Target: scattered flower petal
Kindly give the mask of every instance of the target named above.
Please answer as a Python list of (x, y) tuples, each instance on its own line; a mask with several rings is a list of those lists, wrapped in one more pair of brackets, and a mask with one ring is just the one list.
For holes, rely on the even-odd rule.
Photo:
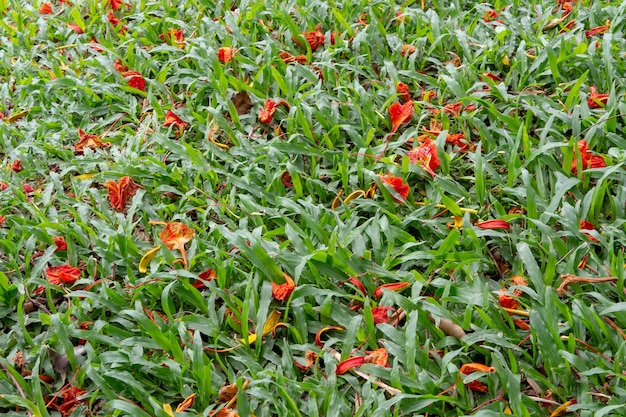
[(482, 229), (492, 229), (499, 230), (497, 229), (506, 230), (511, 230), (512, 228), (509, 222), (508, 222), (504, 220), (490, 220), (482, 222), (476, 223), (474, 225)]
[(383, 290), (400, 291), (410, 286), (410, 282), (396, 282), (398, 283), (394, 283), (384, 284), (376, 288), (375, 293), (375, 298), (377, 299), (381, 297), (383, 293)]
[(390, 105), (388, 109), (389, 114), (392, 126), (391, 133), (395, 133), (401, 125), (410, 121), (413, 115), (413, 101), (409, 100), (404, 104), (400, 104), (399, 102), (395, 102)]
[(336, 371), (336, 375), (341, 375), (345, 373), (351, 369), (357, 367), (359, 367), (365, 363), (365, 356), (355, 356), (357, 357), (352, 357), (345, 360), (341, 362), (337, 365)]

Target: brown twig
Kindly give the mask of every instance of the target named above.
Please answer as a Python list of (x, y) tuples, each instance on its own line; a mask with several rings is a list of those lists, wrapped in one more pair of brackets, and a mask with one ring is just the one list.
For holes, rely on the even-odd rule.
[(603, 320), (616, 331), (620, 334), (623, 339), (626, 340), (626, 334), (617, 324), (607, 317), (603, 317)]
[(561, 276), (562, 282), (556, 290), (560, 296), (565, 296), (567, 288), (570, 284), (582, 282), (596, 284), (594, 283), (611, 282), (618, 281), (618, 277), (602, 277), (598, 278), (582, 277), (571, 274), (562, 274)]

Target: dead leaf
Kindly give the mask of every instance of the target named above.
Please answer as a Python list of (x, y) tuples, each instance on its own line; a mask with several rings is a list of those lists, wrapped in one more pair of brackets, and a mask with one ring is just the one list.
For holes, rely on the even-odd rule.
[(236, 109), (238, 115), (243, 115), (249, 113), (251, 108), (254, 106), (247, 92), (246, 91), (242, 91), (233, 95), (231, 99)]

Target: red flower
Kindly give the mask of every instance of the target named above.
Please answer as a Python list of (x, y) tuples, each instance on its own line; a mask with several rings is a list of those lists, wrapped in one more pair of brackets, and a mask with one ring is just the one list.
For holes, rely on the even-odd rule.
[(609, 30), (610, 26), (610, 20), (607, 19), (605, 25), (595, 27), (590, 29), (585, 32), (587, 38), (588, 38), (594, 35), (604, 34), (605, 33)]
[(4, 183), (5, 182), (0, 182), (0, 191), (4, 191), (8, 188), (8, 184)]
[(120, 27), (118, 32), (121, 34), (125, 33), (128, 29), (125, 25), (121, 25), (121, 21), (114, 16), (113, 10), (110, 10), (108, 14), (108, 21), (115, 27)]
[(353, 368), (359, 367), (365, 363), (365, 356), (355, 356), (357, 357), (352, 357), (345, 360), (341, 362), (337, 365), (336, 371), (336, 375), (341, 375)]
[(406, 288), (410, 286), (410, 282), (398, 282), (396, 283), (392, 283), (380, 285), (380, 286), (376, 288), (375, 293), (375, 298), (379, 299), (381, 295), (382, 296), (384, 288), (385, 289), (395, 291), (399, 291)]
[(121, 177), (118, 182), (112, 181), (108, 181), (105, 185), (108, 190), (110, 202), (112, 208), (123, 212), (128, 198), (135, 195), (139, 185), (134, 182), (129, 176)]
[(413, 45), (407, 44), (403, 44), (401, 48), (401, 54), (404, 58), (408, 53), (409, 55), (415, 52), (416, 51), (416, 47)]
[(184, 31), (181, 29), (172, 29), (170, 30), (164, 34), (159, 34), (159, 38), (168, 43), (173, 44), (174, 42), (180, 44), (184, 42)]
[(179, 128), (180, 132), (188, 127), (188, 123), (184, 121), (178, 116), (173, 112), (170, 110), (168, 110), (165, 116), (165, 120), (163, 126), (166, 127), (173, 125)]
[(64, 237), (62, 236), (53, 236), (52, 239), (56, 247), (55, 251), (62, 251), (67, 250), (67, 243)]
[(5, 222), (6, 218), (5, 216), (0, 216), (0, 226)]
[[(590, 154), (588, 151), (588, 143), (584, 140), (580, 140), (578, 143), (578, 149), (581, 156), (581, 160), (583, 169), (594, 168), (602, 168), (606, 166), (603, 158), (599, 156)], [(577, 158), (574, 158), (571, 165), (571, 172), (577, 175)]]
[(404, 102), (407, 102), (411, 100), (410, 89), (409, 91), (409, 86), (399, 81), (396, 85), (396, 90)]
[[(324, 34), (321, 30), (321, 25), (317, 25), (315, 31), (303, 32), (302, 34), (309, 44), (312, 51), (317, 51), (318, 47), (324, 44), (325, 39)], [(300, 46), (300, 44), (296, 41)]]
[(392, 187), (395, 192), (402, 198), (400, 199), (394, 196), (394, 200), (401, 203), (406, 199), (409, 193), (409, 188), (408, 184), (404, 183), (404, 181), (401, 177), (397, 177), (393, 175), (389, 174), (384, 176), (380, 174), (380, 178), (383, 183), (388, 185)]
[(489, 10), (487, 11), (486, 11), (483, 17), (483, 20), (486, 22), (490, 22), (498, 18), (499, 17), (499, 13), (497, 11), (493, 10)]
[(585, 230), (589, 230), (594, 231), (598, 229), (590, 222), (584, 220), (580, 220), (579, 224), (579, 228), (583, 234), (587, 236), (591, 241), (595, 242), (599, 242), (599, 240), (594, 236), (590, 233), (586, 233), (582, 231)]
[(598, 94), (596, 87), (592, 86), (589, 88), (591, 93), (587, 100), (588, 108), (593, 109), (602, 108), (606, 106), (610, 95), (605, 93), (603, 94)]
[(29, 184), (25, 183), (24, 185), (23, 183), (23, 189), (26, 194), (29, 194), (33, 192), (34, 191), (33, 187)]
[(78, 132), (79, 140), (74, 146), (76, 154), (83, 154), (85, 148), (96, 149), (110, 146), (110, 142), (102, 142), (99, 136), (94, 134), (89, 134), (83, 131), (79, 127)]
[(285, 171), (281, 176), (281, 183), (286, 187), (293, 187), (292, 178), (291, 174), (287, 171)]
[(194, 288), (199, 289), (205, 288), (205, 284), (202, 280), (206, 281), (210, 281), (215, 279), (217, 278), (216, 271), (212, 268), (210, 268), (200, 273), (198, 276), (201, 280), (195, 280), (195, 281), (192, 285)]
[(361, 291), (363, 295), (367, 295), (366, 289), (365, 288), (361, 281), (355, 276), (353, 276), (351, 277), (347, 280)]
[(223, 63), (227, 63), (231, 61), (233, 56), (234, 50), (232, 47), (220, 47), (218, 50), (218, 59)]
[(288, 299), (295, 288), (295, 284), (293, 280), (290, 276), (285, 273), (282, 273), (285, 279), (285, 283), (281, 284), (277, 284), (273, 282), (271, 283), (272, 287), (272, 296), (278, 300), (283, 301)]
[(461, 102), (457, 102), (457, 103), (445, 105), (444, 108), (444, 112), (448, 114), (453, 116), (457, 116), (460, 115), (461, 110), (462, 106)]
[(466, 139), (465, 135), (463, 133), (460, 133), (456, 134), (447, 134), (446, 137), (446, 143), (449, 143), (454, 146), (458, 146), (462, 150), (460, 151), (465, 151), (469, 149), (469, 148), (473, 148), (473, 144), (469, 143)]
[(107, 0), (106, 2), (108, 6), (109, 6), (114, 10), (116, 10), (123, 6), (123, 2), (120, 0)]
[(396, 310), (392, 307), (386, 306), (379, 306), (372, 309), (372, 313), (374, 321), (374, 324), (385, 323), (389, 321), (388, 311), (394, 311)]
[(390, 105), (388, 109), (389, 114), (392, 126), (391, 134), (397, 131), (401, 124), (408, 123), (411, 119), (413, 115), (413, 101), (409, 100), (404, 104), (400, 104), (399, 102), (395, 102)]
[(517, 309), (519, 305), (519, 303), (514, 298), (507, 294), (505, 290), (501, 290), (498, 294), (498, 299), (501, 306), (505, 308), (512, 309)]
[(494, 229), (511, 230), (511, 226), (510, 223), (504, 220), (487, 220), (489, 221), (479, 222), (474, 225), (482, 229)]
[[(46, 269), (46, 275), (50, 283), (54, 285), (59, 285), (66, 284), (71, 285), (80, 278), (81, 272), (80, 268), (73, 267), (67, 264), (62, 265), (50, 267)], [(43, 292), (44, 288), (45, 287), (41, 286), (35, 292), (35, 294)]]
[(39, 13), (42, 14), (52, 14), (53, 12), (52, 6), (51, 3), (42, 3), (42, 4), (39, 9)]
[(438, 157), (437, 150), (435, 143), (432, 139), (427, 139), (427, 140), (409, 152), (408, 157), (411, 163), (416, 164), (423, 168), (426, 172), (430, 173), (433, 177), (436, 176), (435, 171), (440, 165), (440, 161)]
[(265, 108), (260, 108), (258, 118), (261, 123), (269, 124), (272, 120), (274, 113), (275, 113), (277, 104), (272, 99), (267, 99), (265, 103)]
[(146, 82), (142, 75), (139, 72), (130, 70), (132, 71), (127, 71), (122, 74), (125, 78), (128, 78), (128, 85), (133, 88), (143, 91), (145, 91)]
[(21, 171), (22, 170), (22, 166), (21, 161), (16, 159), (16, 160), (13, 161), (10, 168), (11, 170), (17, 173)]
[(425, 102), (430, 102), (430, 100), (436, 98), (436, 92), (427, 90), (426, 90), (422, 92), (422, 96), (421, 100)]
[(67, 22), (67, 26), (71, 29), (73, 30), (78, 34), (83, 34), (84, 32), (82, 28), (76, 24)]

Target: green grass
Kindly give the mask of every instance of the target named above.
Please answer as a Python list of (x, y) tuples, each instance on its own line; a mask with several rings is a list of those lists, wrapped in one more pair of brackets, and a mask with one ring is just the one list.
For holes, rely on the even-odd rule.
[[(53, 1), (51, 14), (40, 14), (41, 2), (0, 1), (0, 183), (7, 185), (0, 195), (0, 412), (7, 416), (316, 416), (551, 416), (562, 403), (571, 415), (600, 417), (626, 414), (626, 295), (625, 291), (626, 201), (625, 2), (575, 2), (566, 18), (556, 1), (438, 2), (396, 1), (132, 1), (112, 13), (121, 23), (109, 23), (110, 3), (95, 0)], [(408, 153), (436, 120), (442, 133), (432, 135), (440, 162), (434, 177), (409, 160)], [(392, 135), (388, 107), (401, 100), (395, 84), (406, 83), (414, 103), (413, 117)], [(195, 233), (184, 245), (189, 265), (185, 268), (180, 250), (167, 248), (160, 222), (182, 222)], [(112, 207), (106, 183), (127, 176), (140, 186), (119, 211)], [(388, 367), (367, 363), (338, 375), (339, 362), (381, 348), (388, 352)], [(81, 269), (78, 281), (57, 285), (49, 281), (48, 268), (66, 264)], [(76, 152), (80, 129), (110, 144)], [(405, 200), (381, 179), (386, 174), (398, 175), (410, 190)], [(284, 283), (283, 272), (296, 281), (287, 300), (277, 300), (272, 287)], [(508, 315), (499, 301), (500, 289), (516, 299), (522, 314)], [(277, 107), (270, 124), (257, 119), (267, 99), (289, 103)], [(132, 87), (118, 63), (144, 76), (145, 92)], [(465, 150), (446, 142), (446, 134), (463, 133), (470, 144)], [(469, 362), (491, 366), (495, 372), (459, 373)], [(188, 127), (163, 126), (168, 110), (179, 116)], [(304, 38), (318, 27), (325, 41), (315, 49)], [(375, 295), (380, 285), (406, 282), (409, 288)], [(392, 307), (388, 323), (375, 323), (376, 307)], [(609, 97), (598, 108), (589, 100), (592, 86)], [(560, 286), (567, 276), (610, 279)], [(511, 230), (476, 226), (488, 220), (506, 220)], [(234, 47), (232, 62), (218, 60), (219, 47)], [(139, 269), (141, 257), (160, 244), (144, 272)], [(305, 63), (282, 61), (280, 52), (307, 58)], [(585, 32), (609, 21), (607, 31), (587, 37)], [(182, 43), (165, 35), (178, 28), (185, 32)], [(182, 412), (175, 408), (194, 393), (194, 403)], [(58, 251), (52, 237), (64, 237), (68, 249)], [(239, 393), (230, 401), (223, 394), (232, 383)], [(215, 279), (198, 281), (200, 273), (212, 269)], [(591, 156), (601, 157), (605, 167), (591, 167)], [(524, 276), (528, 285), (513, 285), (513, 276)], [(459, 115), (443, 109), (461, 102)], [(437, 94), (428, 102), (421, 99), (423, 90)], [(483, 18), (490, 9), (499, 12), (490, 22)], [(461, 228), (451, 227), (452, 215), (458, 215)], [(402, 54), (402, 45), (413, 45), (416, 51)], [(484, 392), (471, 390), (472, 383), (483, 383)], [(304, 371), (307, 353), (315, 362)], [(585, 139), (589, 155), (576, 144)], [(583, 219), (596, 230), (580, 227)], [(10, 168), (19, 159), (22, 170)]]

